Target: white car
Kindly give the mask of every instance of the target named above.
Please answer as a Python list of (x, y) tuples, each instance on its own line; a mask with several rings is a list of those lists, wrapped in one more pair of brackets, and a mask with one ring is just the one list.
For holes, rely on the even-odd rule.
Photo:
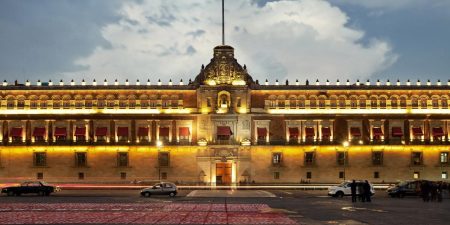
[[(332, 186), (328, 188), (328, 195), (330, 196), (337, 197), (350, 196), (351, 194), (351, 186), (352, 181), (346, 181), (336, 186)], [(359, 195), (359, 186), (364, 184), (365, 182), (366, 181), (359, 180), (355, 180), (357, 186), (356, 189), (356, 195)], [(370, 185), (371, 195), (375, 195), (375, 191), (372, 184), (369, 182)]]

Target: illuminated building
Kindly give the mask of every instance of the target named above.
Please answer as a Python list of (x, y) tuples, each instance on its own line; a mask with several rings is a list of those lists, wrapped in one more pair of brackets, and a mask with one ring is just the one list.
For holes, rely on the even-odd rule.
[(41, 179), (58, 182), (111, 182), (141, 180), (168, 180), (181, 183), (229, 184), (234, 183), (268, 183), (335, 182), (344, 179), (367, 179), (377, 182), (421, 178), (435, 180), (447, 179), (449, 169), (450, 111), (448, 107), (450, 84), (436, 83), (366, 82), (307, 83), (259, 82), (252, 79), (245, 66), (241, 66), (234, 57), (234, 48), (222, 45), (215, 48), (212, 61), (200, 71), (194, 81), (183, 83), (118, 83), (96, 82), (66, 83), (38, 82), (34, 84), (28, 81), (23, 85), (4, 82), (1, 87), (0, 126), (0, 176), (3, 182), (27, 179)]

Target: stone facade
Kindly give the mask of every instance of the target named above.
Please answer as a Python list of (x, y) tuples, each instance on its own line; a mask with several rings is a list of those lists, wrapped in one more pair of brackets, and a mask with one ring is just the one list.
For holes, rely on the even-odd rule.
[(337, 182), (344, 179), (368, 179), (374, 182), (390, 182), (415, 178), (437, 180), (448, 179), (450, 128), (449, 83), (390, 83), (350, 82), (323, 83), (274, 83), (254, 81), (248, 73), (245, 65), (241, 66), (234, 57), (234, 49), (229, 46), (219, 46), (214, 49), (214, 57), (209, 65), (203, 67), (194, 81), (163, 84), (159, 81), (155, 84), (141, 82), (120, 84), (116, 82), (110, 84), (97, 82), (76, 84), (45, 82), (18, 84), (3, 83), (0, 90), (0, 181), (5, 182), (38, 179), (55, 182), (120, 182), (168, 180), (185, 184), (295, 183), (307, 182), (322, 183)]

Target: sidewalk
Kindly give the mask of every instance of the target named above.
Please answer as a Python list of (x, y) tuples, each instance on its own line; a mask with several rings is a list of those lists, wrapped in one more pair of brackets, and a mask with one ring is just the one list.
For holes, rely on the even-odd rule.
[[(179, 190), (228, 190), (232, 189), (237, 190), (325, 190), (332, 186), (339, 184), (298, 184), (300, 185), (292, 184), (287, 184), (285, 185), (249, 185), (241, 186), (237, 185), (223, 186), (197, 185), (177, 185)], [(57, 186), (61, 188), (61, 190), (138, 190), (149, 187), (150, 185), (119, 184), (111, 184), (89, 183), (51, 183), (51, 185)], [(383, 190), (388, 188), (389, 184), (374, 184), (375, 189)], [(0, 183), (0, 188), (8, 186), (12, 186), (19, 185), (19, 183)]]

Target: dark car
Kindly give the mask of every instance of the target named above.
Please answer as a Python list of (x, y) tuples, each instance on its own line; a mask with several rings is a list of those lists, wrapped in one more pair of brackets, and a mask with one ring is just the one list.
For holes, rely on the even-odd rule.
[(177, 192), (177, 186), (173, 183), (165, 182), (161, 182), (156, 184), (151, 187), (146, 188), (142, 190), (141, 191), (141, 196), (148, 197), (149, 197), (152, 195), (168, 195), (171, 197), (172, 197), (176, 196)]
[(405, 196), (420, 196), (421, 192), (421, 183), (425, 181), (421, 180), (411, 180), (409, 181), (403, 181), (393, 186), (388, 188), (387, 191), (388, 195), (392, 197), (398, 197), (402, 198)]
[(60, 191), (59, 187), (49, 185), (46, 183), (42, 181), (31, 181), (29, 182), (25, 182), (19, 185), (20, 186), (15, 186), (5, 187), (1, 189), (1, 193), (5, 193), (9, 196), (19, 196), (23, 194), (31, 194), (29, 193), (37, 194), (43, 196), (47, 196), (54, 192)]

